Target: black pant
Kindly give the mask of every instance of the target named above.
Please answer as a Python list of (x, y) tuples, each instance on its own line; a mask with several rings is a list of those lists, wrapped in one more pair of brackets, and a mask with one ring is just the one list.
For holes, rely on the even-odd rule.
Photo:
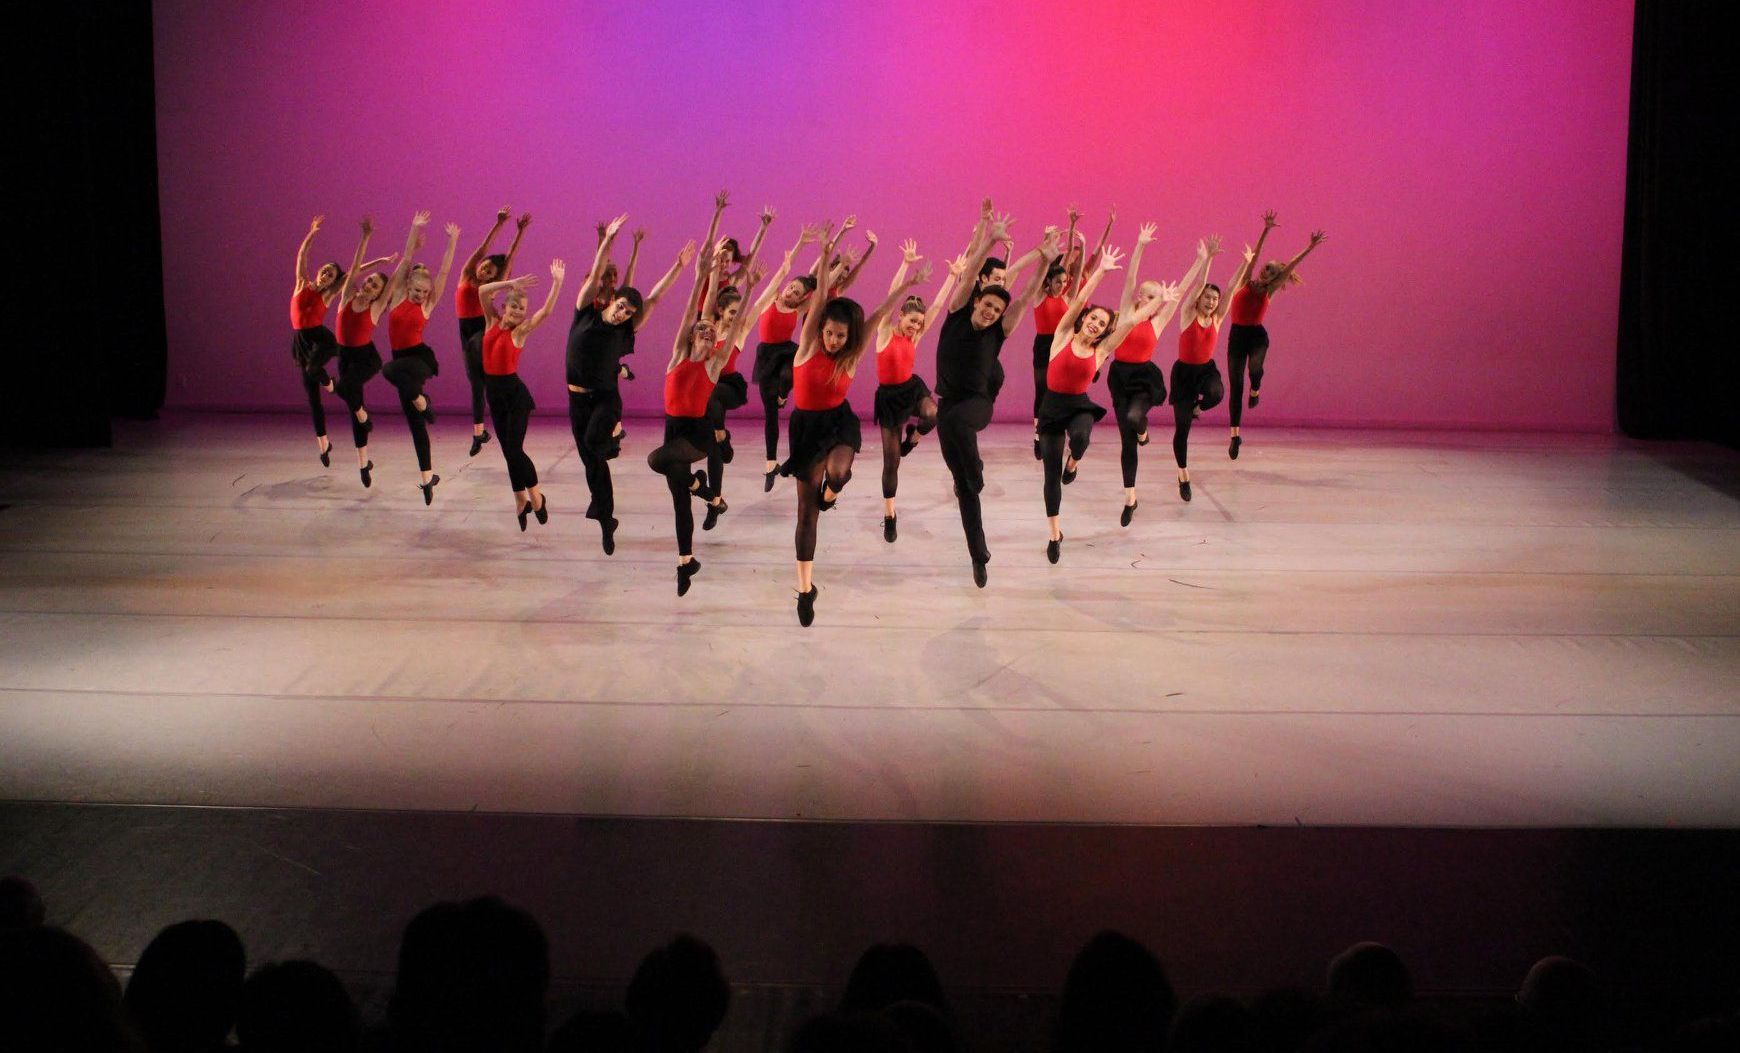
[[(649, 453), (647, 461), (649, 468), (664, 476), (672, 499), (679, 556), (692, 556), (694, 523), (691, 501), (697, 494), (691, 487), (690, 466), (707, 458), (711, 442), (701, 443), (694, 426), (711, 427), (704, 418), (692, 419), (667, 417), (666, 442)], [(684, 422), (693, 437), (674, 435), (673, 422)]]
[[(882, 443), (882, 495), (886, 500), (896, 497), (898, 482), (898, 469), (902, 457), (899, 449), (902, 439), (901, 431), (898, 425), (894, 426), (883, 424), (880, 428)], [(934, 399), (926, 398), (918, 406), (916, 432), (921, 435), (928, 434), (938, 426), (938, 410)]]
[(937, 433), (942, 455), (953, 479), (964, 532), (971, 557), (975, 562), (987, 562), (989, 555), (983, 529), (980, 492), (983, 488), (983, 464), (977, 444), (977, 434), (989, 425), (993, 409), (993, 400), (981, 395), (958, 400), (944, 399), (939, 403)]
[(1199, 406), (1204, 413), (1218, 405), (1225, 396), (1225, 388), (1219, 374), (1210, 374), (1196, 389), (1196, 398), (1181, 397), (1178, 391), (1173, 391), (1173, 404), (1175, 423), (1173, 446), (1177, 467), (1187, 468), (1187, 450), (1189, 433), (1195, 415), (1192, 408)]
[(411, 434), (420, 470), (429, 472), (432, 468), (432, 453), (426, 418), (423, 412), (415, 407), (415, 401), (424, 394), (425, 385), (432, 374), (427, 364), (421, 357), (410, 355), (399, 357), (395, 351), (395, 357), (383, 366), (382, 375), (396, 390)]
[(481, 316), (474, 318), (462, 318), (458, 320), (463, 360), (470, 389), (472, 421), (475, 426), (484, 423), (485, 395), (485, 384), (482, 363), (481, 335), (485, 327), (485, 320)]
[(1127, 489), (1136, 486), (1139, 443), (1139, 437), (1149, 431), (1148, 416), (1153, 407), (1153, 393), (1145, 388), (1129, 391), (1117, 382), (1118, 366), (1114, 362), (1108, 384), (1120, 438), (1120, 462), (1123, 484)]
[(1228, 338), (1228, 358), (1231, 401), (1229, 406), (1230, 424), (1234, 428), (1240, 426), (1244, 404), (1244, 390), (1245, 372), (1248, 367), (1251, 388), (1253, 393), (1260, 391), (1269, 340), (1266, 330), (1262, 325), (1249, 326), (1231, 325)]
[(1071, 457), (1079, 461), (1088, 447), (1094, 422), (1093, 412), (1082, 411), (1071, 416), (1064, 431), (1041, 433), (1040, 440), (1044, 474), (1043, 490), (1047, 517), (1060, 515), (1064, 453), (1066, 443)]
[[(757, 368), (755, 378), (764, 412), (764, 437), (767, 461), (776, 461), (780, 428), (779, 411), (782, 402), (792, 391), (793, 356), (796, 350), (794, 344), (790, 354), (778, 354), (779, 362), (770, 368)], [(758, 361), (763, 352), (758, 348)]]
[(319, 437), (325, 437), (327, 433), (325, 410), (321, 398), (323, 391), (322, 373), (313, 373), (306, 370), (300, 371), (303, 388), (308, 401), (315, 434)]
[(517, 494), (539, 484), (535, 466), (524, 450), (530, 415), (535, 406), (529, 392), (515, 373), (503, 376), (488, 375), (485, 383), (490, 413), (508, 470), (512, 488)]
[(341, 346), (338, 350), (338, 373), (335, 384), (335, 392), (345, 404), (350, 413), (354, 445), (359, 449), (367, 445), (368, 429), (356, 419), (357, 412), (364, 409), (364, 389), (366, 382), (380, 372), (381, 365), (379, 353), (372, 344), (352, 347)]
[(798, 498), (798, 516), (794, 538), (796, 561), (809, 562), (814, 560), (817, 542), (821, 500), (825, 489), (831, 489), (838, 495), (851, 479), (855, 452), (850, 446), (840, 445), (830, 450), (796, 478)]
[(572, 434), (582, 463), (590, 496), (589, 513), (606, 524), (614, 514), (613, 482), (608, 461), (620, 452), (620, 441), (614, 437), (615, 426), (621, 421), (621, 401), (618, 392), (592, 391), (584, 393), (569, 391), (569, 414)]

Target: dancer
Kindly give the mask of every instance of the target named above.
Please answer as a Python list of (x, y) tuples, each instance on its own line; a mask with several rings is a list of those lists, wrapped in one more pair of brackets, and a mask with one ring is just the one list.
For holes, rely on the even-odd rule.
[[(432, 349), (423, 340), (424, 329), (442, 293), (453, 260), (460, 231), (456, 224), (446, 225), (448, 240), (439, 273), (431, 280), (427, 267), (414, 263), (401, 290), (403, 298), (388, 310), (388, 330), (391, 359), (382, 367), (382, 376), (396, 389), (411, 433), (421, 476), (419, 487), (426, 505), (432, 504), (433, 490), (441, 478), (434, 473), (428, 427), (436, 417), (424, 390), (429, 379), (438, 374), (438, 363)], [(423, 245), (423, 230), (414, 224), (404, 253), (407, 260)]]
[[(896, 502), (899, 462), (918, 446), (919, 437), (930, 433), (937, 424), (937, 404), (925, 380), (914, 373), (916, 344), (935, 322), (969, 262), (962, 255), (949, 265), (949, 271), (928, 310), (922, 298), (912, 294), (903, 300), (897, 316), (888, 316), (877, 329), (876, 364), (879, 385), (874, 398), (874, 418), (880, 430), (882, 451), (883, 537), (888, 544), (898, 540)], [(910, 266), (922, 260), (915, 241), (909, 239), (902, 245), (903, 257), (889, 288), (892, 294), (906, 287), (905, 277)]]
[(1148, 415), (1154, 406), (1165, 404), (1166, 382), (1153, 358), (1158, 339), (1181, 301), (1180, 287), (1191, 287), (1206, 259), (1200, 254), (1179, 284), (1170, 286), (1153, 280), (1138, 283), (1141, 262), (1146, 246), (1154, 239), (1155, 224), (1143, 225), (1131, 257), (1119, 305), (1120, 319), (1153, 303), (1157, 309), (1143, 324), (1135, 324), (1114, 347), (1112, 362), (1106, 376), (1120, 438), (1120, 462), (1125, 493), (1120, 519), (1121, 527), (1128, 527), (1139, 504), (1135, 488), (1138, 462), (1138, 448), (1149, 443)]
[[(515, 500), (516, 516), (521, 533), (526, 530), (528, 513), (535, 516), (540, 525), (548, 522), (547, 502), (540, 490), (536, 467), (524, 449), (530, 414), (536, 407), (530, 392), (517, 373), (517, 363), (530, 335), (550, 316), (565, 277), (565, 264), (557, 258), (548, 266), (552, 284), (541, 309), (527, 317), (525, 290), (537, 283), (534, 275), (484, 284), (478, 289), (487, 324), (481, 339), (487, 401), (506, 465)], [(494, 302), (494, 294), (507, 290), (505, 302), (498, 312)]]
[[(758, 342), (751, 378), (757, 386), (764, 413), (764, 492), (772, 492), (778, 473), (779, 409), (784, 406), (792, 388), (792, 371), (798, 345), (792, 340), (799, 323), (799, 313), (811, 305), (819, 274), (826, 270), (836, 295), (843, 295), (855, 281), (877, 244), (873, 239), (863, 256), (834, 256), (824, 250), (811, 271), (790, 280), (781, 288), (777, 300), (757, 312)], [(847, 216), (841, 235), (856, 224), (856, 216)]]
[(303, 388), (308, 401), (321, 463), (329, 468), (331, 444), (327, 436), (325, 411), (321, 399), (321, 391), (334, 391), (334, 386), (325, 367), (337, 353), (335, 336), (324, 323), (325, 313), (336, 295), (345, 273), (336, 262), (324, 263), (311, 278), (307, 270), (309, 251), (315, 234), (320, 230), (324, 217), (316, 215), (299, 247), (295, 264), (295, 280), (290, 310), (293, 332), (291, 356), (298, 368)]
[(635, 335), (681, 269), (694, 259), (694, 242), (686, 244), (667, 273), (644, 299), (638, 290), (626, 285), (614, 290), (614, 296), (601, 308), (598, 293), (610, 264), (607, 256), (627, 216), (623, 214), (609, 222), (575, 302), (575, 311), (568, 334), (565, 361), (569, 417), (576, 448), (583, 465), (590, 498), (585, 515), (600, 524), (602, 549), (607, 555), (615, 553), (614, 489), (608, 461), (620, 455), (622, 436), (622, 403), (619, 385), (624, 357), (633, 353)]
[[(1107, 273), (1119, 269), (1121, 258), (1116, 249), (1106, 247), (1088, 280), (1071, 300), (1054, 336), (1038, 421), (1044, 462), (1043, 490), (1049, 530), (1046, 558), (1054, 565), (1059, 562), (1063, 537), (1060, 520), (1062, 486), (1073, 482), (1089, 444), (1093, 424), (1105, 416), (1105, 409), (1092, 401), (1087, 394), (1102, 364), (1113, 348), (1120, 346), (1132, 330), (1147, 325), (1160, 309), (1165, 297), (1155, 296), (1131, 312), (1118, 314), (1103, 306), (1089, 304), (1093, 293)], [(1177, 302), (1177, 290), (1169, 290), (1172, 304)], [(1152, 236), (1152, 225), (1143, 228), (1143, 236)]]
[[(986, 586), (990, 556), (984, 535), (979, 494), (983, 487), (983, 462), (978, 451), (977, 434), (988, 425), (1004, 374), (998, 358), (1002, 345), (1043, 285), (1034, 280), (1021, 300), (1013, 303), (1007, 291), (998, 285), (962, 286), (949, 301), (949, 313), (940, 332), (937, 355), (938, 432), (940, 449), (953, 479), (976, 586)], [(993, 215), (986, 200), (969, 252), (966, 273), (983, 273), (993, 245), (1007, 238), (1010, 217)], [(1049, 228), (1040, 247), (1046, 266), (1060, 254), (1054, 228)]]
[[(726, 507), (723, 497), (723, 466), (735, 459), (730, 432), (725, 426), (726, 412), (748, 404), (748, 384), (737, 367), (746, 329), (737, 325), (745, 296), (761, 279), (761, 267), (756, 263), (766, 230), (777, 214), (768, 206), (760, 213), (760, 226), (752, 242), (749, 255), (740, 260), (734, 275), (729, 272), (733, 250), (722, 240), (713, 254), (713, 267), (703, 294), (700, 316), (712, 318), (720, 338), (734, 340), (707, 405), (707, 416), (713, 431), (713, 442), (709, 448), (707, 471), (711, 496), (702, 529), (712, 530)], [(738, 288), (740, 282), (747, 282), (747, 288)]]
[(1174, 411), (1175, 427), (1173, 447), (1177, 464), (1180, 498), (1186, 501), (1192, 500), (1187, 460), (1188, 437), (1194, 419), (1221, 402), (1225, 395), (1224, 383), (1212, 357), (1217, 336), (1228, 306), (1219, 287), (1208, 281), (1211, 259), (1221, 251), (1219, 236), (1212, 236), (1199, 243), (1200, 278), (1187, 284), (1183, 300), (1188, 306), (1180, 312), (1180, 334), (1178, 360), (1172, 364), (1170, 380), (1170, 400)]
[(1234, 290), (1229, 307), (1228, 355), (1231, 399), (1229, 406), (1230, 426), (1229, 457), (1237, 460), (1242, 442), (1240, 427), (1243, 405), (1245, 374), (1248, 367), (1250, 381), (1249, 408), (1258, 406), (1269, 339), (1262, 323), (1271, 299), (1278, 291), (1300, 281), (1296, 273), (1297, 266), (1327, 237), (1325, 230), (1313, 231), (1305, 249), (1285, 263), (1271, 260), (1252, 278), (1250, 272), (1268, 234), (1277, 225), (1275, 212), (1271, 210), (1264, 214), (1264, 227), (1254, 248), (1246, 246), (1242, 263), (1230, 285)]
[[(1076, 244), (1079, 211), (1071, 206), (1068, 213), (1069, 227), (1065, 242), (1067, 249), (1064, 262), (1053, 262), (1048, 266), (1043, 279), (1043, 296), (1032, 310), (1036, 331), (1032, 350), (1034, 379), (1033, 415), (1034, 425), (1033, 447), (1035, 459), (1039, 459), (1041, 455), (1038, 427), (1039, 406), (1045, 390), (1045, 377), (1049, 366), (1052, 338), (1068, 305), (1066, 294), (1081, 287), (1080, 261), (1081, 254)], [(1071, 263), (1078, 269), (1071, 272)]]
[[(798, 511), (795, 540), (798, 589), (797, 612), (801, 626), (811, 625), (818, 591), (812, 581), (819, 513), (832, 508), (851, 477), (853, 460), (862, 443), (859, 422), (846, 397), (868, 339), (910, 287), (929, 279), (928, 265), (895, 287), (867, 319), (858, 302), (833, 294), (829, 267), (819, 269), (816, 307), (807, 315), (793, 369), (793, 411), (789, 420), (788, 458), (777, 470), (797, 481)], [(847, 221), (837, 235), (823, 245), (822, 260), (830, 259), (835, 243), (852, 225)]]
[[(393, 291), (402, 285), (409, 263), (408, 259), (400, 259), (390, 277), (374, 271), (358, 282), (357, 276), (377, 265), (391, 262), (394, 257), (364, 262), (363, 256), (373, 232), (372, 221), (366, 217), (361, 222), (362, 235), (349, 272), (343, 277), (339, 296), (340, 306), (337, 319), (338, 369), (335, 391), (345, 403), (352, 417), (352, 431), (361, 481), (365, 488), (371, 487), (373, 464), (368, 455), (368, 435), (374, 426), (365, 407), (364, 385), (381, 371), (382, 360), (373, 342), (373, 333)], [(421, 211), (413, 221), (413, 233), (428, 222), (428, 213)]]
[(489, 247), (510, 216), (510, 208), (502, 206), (491, 229), (463, 266), (456, 286), (455, 303), (463, 358), (470, 391), (473, 434), (468, 456), (475, 457), (491, 437), (484, 425), (485, 383), (481, 360), (481, 336), (485, 323), (478, 290), (482, 284), (495, 281), (509, 272), (525, 231), (531, 221), (530, 213), (523, 213), (517, 221), (515, 235), (506, 254), (489, 254)]

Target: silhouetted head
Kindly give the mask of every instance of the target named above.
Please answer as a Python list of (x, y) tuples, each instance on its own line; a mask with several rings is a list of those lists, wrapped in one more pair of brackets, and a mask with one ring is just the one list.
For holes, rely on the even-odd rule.
[(883, 1013), (832, 1013), (813, 1018), (799, 1027), (786, 1046), (786, 1053), (914, 1053), (913, 1047), (898, 1026)]
[(1227, 996), (1209, 995), (1192, 999), (1181, 1008), (1173, 1022), (1166, 1053), (1254, 1053), (1257, 1049), (1253, 1015), (1239, 1000)]
[(1000, 287), (993, 286), (979, 291), (975, 295), (971, 317), (971, 322), (976, 329), (986, 329), (1000, 321), (1011, 301), (1009, 294)]
[(922, 951), (910, 944), (877, 944), (867, 949), (856, 963), (849, 978), (839, 1006), (841, 1012), (878, 1011), (898, 1002), (919, 1002), (944, 1012), (949, 1008), (934, 967)]
[(1162, 1049), (1177, 1004), (1175, 995), (1159, 960), (1143, 945), (1119, 932), (1105, 931), (1095, 936), (1077, 955), (1066, 978), (1058, 1013), (1055, 1053), (1109, 1053)]
[(641, 1048), (666, 1053), (699, 1053), (723, 1020), (728, 1007), (730, 992), (714, 951), (700, 940), (681, 934), (666, 945), (653, 951), (640, 963), (628, 987), (624, 1005), (634, 1034), (638, 1037)]
[(361, 1032), (360, 1017), (348, 992), (333, 973), (312, 961), (290, 961), (266, 965), (256, 970), (243, 985), (236, 1029), (242, 1048), (249, 1053), (350, 1053), (358, 1048)]
[(158, 934), (143, 951), (126, 988), (123, 1004), (144, 1039), (154, 1050), (171, 1049), (185, 1051), (222, 1049), (235, 1022), (245, 971), (245, 955), (241, 939), (229, 925), (217, 920), (192, 920), (171, 925)]
[(634, 1049), (633, 1037), (627, 1015), (618, 1010), (582, 1010), (576, 1012), (551, 1035), (546, 1045), (545, 1053), (631, 1053)]
[(441, 902), (421, 912), (407, 925), (400, 947), (396, 984), (388, 1009), (395, 1036), (408, 1049), (436, 1049), (452, 1053), (535, 1053), (542, 1048), (549, 969), (547, 941), (536, 921), (528, 914), (492, 896), (463, 902)]
[(123, 1013), (121, 989), (112, 971), (88, 944), (61, 929), (36, 926), (0, 932), (0, 1047), (21, 1050), (93, 1050), (144, 1053), (145, 1047)]
[(1073, 331), (1082, 337), (1087, 347), (1097, 347), (1115, 325), (1116, 313), (1109, 308), (1098, 305), (1091, 305), (1079, 314), (1075, 320)]
[(602, 318), (605, 323), (612, 325), (625, 325), (632, 321), (643, 309), (643, 300), (639, 291), (631, 287), (625, 287), (618, 290), (608, 306), (602, 313)]
[(1353, 945), (1334, 958), (1329, 964), (1328, 979), (1330, 993), (1336, 999), (1366, 1008), (1399, 1008), (1412, 998), (1412, 982), (1407, 968), (1395, 951), (1380, 943), (1365, 941)]
[(18, 876), (8, 876), (0, 880), (0, 932), (44, 925), (46, 917), (45, 904), (34, 885), (26, 879)]

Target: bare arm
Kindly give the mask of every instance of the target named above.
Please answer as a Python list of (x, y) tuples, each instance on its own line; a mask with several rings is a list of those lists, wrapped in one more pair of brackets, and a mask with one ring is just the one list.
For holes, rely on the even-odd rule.
[[(681, 270), (689, 263), (695, 252), (695, 244), (691, 241), (686, 244), (667, 271), (646, 295), (641, 309), (637, 314), (632, 323), (634, 331), (638, 332), (650, 315), (653, 309), (675, 281)], [(692, 307), (687, 319), (694, 318)]]
[[(794, 360), (794, 365), (807, 361), (815, 352), (819, 342), (823, 311), (822, 307), (833, 293), (828, 268), (823, 267), (817, 279), (814, 306), (806, 313), (799, 350)], [(825, 261), (830, 257), (839, 238), (845, 231), (825, 238), (822, 247), (822, 257)]]
[(1008, 226), (1013, 222), (1008, 216), (992, 217), (990, 226), (968, 253), (968, 267), (951, 302), (950, 311), (957, 310), (966, 304), (970, 297), (978, 273), (988, 258), (993, 245), (1007, 235)]
[(426, 318), (431, 317), (435, 306), (440, 300), (455, 255), (460, 229), (456, 224), (450, 223), (446, 227), (448, 241), (440, 269), (433, 281), (429, 295), (422, 305)]
[(1152, 223), (1142, 225), (1140, 229), (1137, 243), (1131, 254), (1117, 312), (1121, 317), (1131, 310), (1139, 283), (1139, 267), (1146, 245), (1152, 241), (1156, 230), (1156, 225)]
[(505, 289), (514, 288), (521, 290), (534, 286), (537, 282), (536, 275), (526, 275), (516, 278), (487, 283), (477, 289), (484, 311), (484, 316), (488, 325), (493, 325), (500, 319), (494, 307), (493, 298), (495, 294)]
[(1107, 223), (1092, 253), (1084, 265), (1090, 268), (1096, 265), (1098, 259), (1105, 247), (1116, 218), (1115, 206), (1109, 211)]
[(387, 287), (371, 306), (372, 315), (377, 321), (381, 315), (395, 306), (404, 298), (409, 274), (416, 252), (424, 243), (424, 232), (429, 220), (430, 213), (425, 210), (415, 214), (407, 238), (406, 246), (388, 280)]
[(706, 237), (700, 247), (700, 256), (709, 266), (717, 249), (716, 242), (720, 220), (723, 212), (729, 203), (729, 191), (721, 190), (715, 196), (715, 206)]
[(361, 237), (352, 259), (351, 264), (343, 279), (339, 293), (340, 303), (348, 299), (352, 285), (356, 280), (357, 275), (362, 264), (365, 251), (373, 232), (372, 220), (365, 216), (360, 223)]
[(1121, 261), (1115, 248), (1101, 254), (1099, 262), (1080, 289), (1072, 294), (1054, 332), (1050, 351), (1050, 355), (1055, 358), (1073, 339), (1075, 323), (1106, 273), (1119, 267)]
[(580, 288), (576, 301), (576, 310), (582, 310), (589, 305), (596, 296), (600, 285), (605, 261), (617, 234), (626, 220), (628, 214), (621, 214), (605, 225), (603, 237), (599, 241), (591, 267)]
[(1256, 261), (1261, 259), (1264, 244), (1270, 232), (1277, 225), (1275, 210), (1267, 210), (1264, 215), (1264, 226), (1248, 258), (1229, 287), (1229, 292), (1236, 291), (1259, 265)]
[(513, 239), (506, 254), (506, 262), (502, 270), (503, 274), (510, 273), (517, 255), (524, 233), (532, 218), (529, 212), (522, 214), (516, 221), (516, 231)]
[(324, 216), (315, 216), (311, 222), (310, 228), (299, 246), (296, 258), (294, 292), (300, 292), (305, 285), (312, 284), (313, 280), (307, 270), (307, 260), (312, 241), (323, 221)]
[(476, 268), (487, 254), (493, 239), (508, 220), (510, 212), (506, 205), (498, 211), (495, 222), (477, 248), (466, 261), (461, 271), (461, 280), (475, 284), (477, 279)]
[(929, 280), (932, 268), (927, 263), (915, 274), (894, 286), (866, 320), (865, 333), (879, 333), (887, 323), (896, 307), (905, 300), (912, 287)]
[(926, 312), (919, 334), (919, 340), (931, 328), (943, 312), (944, 306), (950, 299), (954, 290), (960, 282), (967, 262), (967, 258), (964, 254), (959, 256), (948, 264), (948, 273)]
[(634, 283), (634, 276), (636, 271), (641, 244), (646, 234), (645, 228), (636, 228), (631, 237), (631, 249), (629, 259), (623, 271), (620, 283), (621, 287), (632, 287)]
[[(1195, 321), (1195, 307), (1204, 288), (1208, 283), (1213, 255), (1220, 253), (1220, 239), (1216, 236), (1211, 236), (1199, 242), (1198, 254), (1201, 260), (1201, 267), (1197, 278), (1184, 286), (1179, 315), (1181, 330)], [(1222, 297), (1222, 304), (1226, 303), (1229, 297)]]
[[(729, 284), (736, 288), (743, 283), (762, 247), (768, 228), (776, 217), (776, 210), (765, 205), (759, 217), (759, 225), (753, 237), (747, 254), (737, 274)], [(740, 291), (747, 292), (747, 288)]]
[(551, 314), (565, 276), (565, 264), (560, 258), (551, 262), (549, 270), (552, 282), (545, 301), (539, 310), (520, 323), (513, 331), (512, 338), (517, 345), (523, 348), (528, 338)]
[(1312, 232), (1308, 245), (1285, 265), (1282, 271), (1276, 278), (1272, 284), (1273, 290), (1284, 286), (1287, 281), (1293, 274), (1298, 266), (1306, 257), (1313, 250), (1327, 238), (1326, 231), (1319, 230)]
[[(1023, 317), (1036, 301), (1043, 286), (1043, 281), (1032, 281), (1018, 300), (1010, 304), (1004, 313), (1001, 323), (1006, 337), (1021, 322)], [(1060, 252), (1056, 239), (1057, 233), (1054, 227), (1040, 246), (1043, 263), (1047, 266)]]

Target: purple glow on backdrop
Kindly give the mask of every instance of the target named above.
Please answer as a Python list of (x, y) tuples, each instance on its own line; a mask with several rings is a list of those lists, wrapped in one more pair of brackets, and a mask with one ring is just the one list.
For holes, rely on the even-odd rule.
[[(595, 243), (592, 221), (623, 210), (649, 228), (639, 285), (647, 286), (684, 241), (702, 235), (714, 190), (734, 191), (725, 232), (747, 236), (763, 202), (781, 210), (768, 244), (780, 252), (804, 220), (855, 211), (883, 243), (854, 293), (879, 299), (908, 235), (938, 262), (961, 250), (983, 193), (1016, 214), (1019, 252), (1075, 200), (1096, 226), (1113, 203), (1121, 216), (1112, 241), (1128, 250), (1143, 219), (1161, 224), (1143, 274), (1176, 279), (1199, 235), (1218, 231), (1229, 246), (1215, 273), (1223, 281), (1270, 206), (1283, 221), (1264, 256), (1291, 255), (1317, 225), (1333, 235), (1302, 271), (1308, 284), (1278, 298), (1268, 320), (1274, 343), (1262, 416), (1248, 422), (1443, 424), (1608, 430), (1612, 412), (1632, 8), (1630, 2), (1230, 3), (1095, 2), (1034, 7), (953, 0), (887, 0), (875, 4), (489, 3), (200, 4), (161, 0), (156, 4), (157, 100), (172, 405), (296, 408), (301, 397), (287, 353), (286, 309), (294, 251), (312, 213), (327, 214), (316, 257), (349, 260), (358, 216), (371, 212), (383, 229), (370, 249), (396, 250), (414, 208), (435, 212), (425, 259), (438, 266), (441, 225), (458, 221), (466, 253), (504, 202), (535, 214), (517, 269), (543, 271), (553, 255), (569, 261), (568, 305)], [(659, 378), (686, 284), (680, 284), (641, 337), (629, 411), (659, 412)], [(521, 368), (546, 410), (561, 408), (564, 309), (534, 339)], [(450, 284), (429, 331), (444, 368), (431, 390), (447, 409), (465, 403)], [(1007, 346), (1002, 419), (1027, 417), (1029, 319)], [(875, 376), (861, 370), (853, 403), (867, 414)], [(933, 378), (934, 335), (919, 350), (920, 371)], [(371, 401), (391, 408), (386, 385)]]

